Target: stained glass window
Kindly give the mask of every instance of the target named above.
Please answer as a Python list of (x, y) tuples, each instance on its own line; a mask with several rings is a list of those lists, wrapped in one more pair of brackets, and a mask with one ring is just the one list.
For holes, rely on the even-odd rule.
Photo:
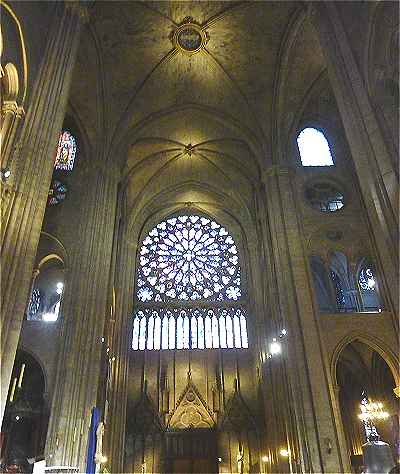
[(53, 206), (58, 204), (62, 202), (65, 198), (67, 193), (67, 186), (63, 183), (60, 181), (56, 179), (54, 179), (51, 184), (48, 195), (48, 204), (49, 206)]
[(73, 170), (76, 155), (77, 147), (75, 138), (69, 131), (65, 130), (61, 132), (58, 144), (54, 167), (56, 170), (69, 171)]
[(337, 310), (340, 312), (346, 311), (346, 304), (344, 292), (339, 276), (333, 271), (331, 271), (331, 277), (335, 291), (336, 302)]
[(381, 303), (377, 286), (377, 284), (373, 269), (371, 265), (368, 260), (364, 260), (363, 264), (362, 264), (358, 274), (358, 282), (362, 307), (363, 311), (381, 311)]
[(330, 166), (334, 165), (329, 145), (323, 133), (315, 128), (304, 128), (299, 134), (297, 138), (297, 142), (300, 154), (301, 160), (303, 166)]
[(39, 311), (41, 304), (42, 296), (40, 290), (36, 287), (32, 292), (29, 304), (28, 306), (27, 317), (28, 320), (36, 320), (39, 315)]
[(362, 290), (370, 290), (375, 291), (376, 284), (374, 275), (372, 269), (369, 267), (365, 267), (363, 268), (362, 268), (359, 274), (359, 284)]
[[(247, 316), (246, 307), (242, 300), (243, 294), (238, 250), (232, 237), (224, 227), (207, 217), (198, 215), (185, 215), (170, 218), (160, 223), (151, 230), (144, 239), (138, 255), (138, 263), (136, 295), (136, 310), (134, 315), (132, 348), (136, 350), (150, 349), (195, 349), (228, 347), (247, 348), (248, 344), (246, 320)], [(155, 315), (162, 321), (162, 328), (152, 321)], [(146, 344), (140, 342), (142, 337), (152, 342)]]

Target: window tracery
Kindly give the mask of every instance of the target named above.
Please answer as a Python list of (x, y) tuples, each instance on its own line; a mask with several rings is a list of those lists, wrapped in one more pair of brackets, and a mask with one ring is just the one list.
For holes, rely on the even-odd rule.
[(232, 237), (224, 227), (209, 218), (198, 215), (183, 215), (170, 218), (160, 223), (150, 231), (143, 241), (138, 257), (136, 301), (137, 309), (134, 316), (132, 349), (136, 350), (171, 349), (248, 348), (246, 308), (242, 300), (243, 294), (238, 250)]

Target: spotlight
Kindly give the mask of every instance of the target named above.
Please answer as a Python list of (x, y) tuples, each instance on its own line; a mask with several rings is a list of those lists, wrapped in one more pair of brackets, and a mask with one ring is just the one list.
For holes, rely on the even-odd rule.
[(20, 416), (18, 414), (16, 417), (15, 415), (15, 420), (18, 421), (20, 420)]
[(8, 169), (1, 169), (0, 171), (0, 175), (2, 180), (5, 181), (11, 176), (11, 171)]
[(42, 315), (42, 320), (46, 322), (53, 322), (57, 320), (57, 314), (48, 312)]
[(220, 457), (218, 457), (218, 462), (221, 463), (222, 462), (222, 458)]
[(280, 343), (278, 342), (277, 342), (276, 338), (273, 338), (269, 348), (270, 348), (270, 351), (271, 355), (277, 355), (281, 353), (282, 348)]
[(287, 335), (287, 330), (284, 328), (283, 328), (280, 333), (280, 337), (283, 337)]
[(269, 462), (270, 459), (269, 456), (265, 455), (263, 455), (261, 459), (263, 460), (261, 461), (265, 463)]
[(289, 451), (287, 449), (283, 448), (281, 450), (280, 448), (279, 454), (283, 457), (288, 457), (289, 455)]

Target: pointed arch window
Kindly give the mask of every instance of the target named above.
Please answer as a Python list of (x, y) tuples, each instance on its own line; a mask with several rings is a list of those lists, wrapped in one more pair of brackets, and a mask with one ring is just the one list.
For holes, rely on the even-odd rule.
[(180, 215), (161, 222), (149, 232), (142, 242), (138, 257), (138, 269), (136, 278), (135, 311), (133, 326), (132, 349), (137, 350), (176, 349), (248, 348), (246, 305), (244, 301), (239, 258), (239, 253), (234, 240), (227, 230), (215, 221), (200, 215)]
[(358, 273), (358, 285), (362, 307), (362, 310), (367, 311), (377, 311), (381, 310), (381, 305), (380, 300), (375, 273), (373, 267), (370, 262), (366, 259), (364, 259), (361, 264)]
[(304, 128), (298, 135), (297, 140), (302, 166), (333, 166), (334, 164), (329, 144), (324, 134), (319, 129), (308, 127), (310, 128)]
[(63, 130), (60, 135), (55, 160), (54, 166), (55, 170), (68, 171), (72, 171), (75, 161), (77, 149), (77, 145), (76, 140), (73, 134), (67, 130)]

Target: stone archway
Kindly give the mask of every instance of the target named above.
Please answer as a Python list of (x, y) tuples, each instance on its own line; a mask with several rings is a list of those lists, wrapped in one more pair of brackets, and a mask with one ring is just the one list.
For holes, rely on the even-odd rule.
[(337, 402), (346, 442), (347, 451), (349, 455), (353, 472), (362, 472), (362, 446), (366, 441), (366, 436), (363, 424), (358, 417), (361, 400), (365, 396), (374, 401), (379, 401), (383, 402), (385, 410), (389, 412), (389, 419), (376, 423), (377, 430), (383, 440), (391, 445), (395, 457), (399, 447), (399, 424), (397, 403), (393, 390), (397, 386), (390, 366), (380, 353), (371, 345), (360, 339), (355, 339), (342, 346), (343, 347), (336, 353), (334, 378), (337, 382)]

